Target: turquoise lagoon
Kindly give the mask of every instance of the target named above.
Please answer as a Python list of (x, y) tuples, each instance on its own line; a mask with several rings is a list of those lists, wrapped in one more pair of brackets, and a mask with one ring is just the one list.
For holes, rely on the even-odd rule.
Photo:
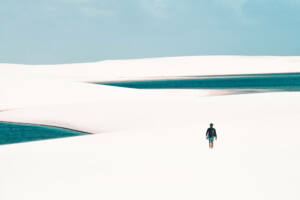
[(73, 130), (55, 127), (50, 126), (38, 125), (28, 124), (16, 123), (4, 122), (0, 122), (0, 145), (7, 144), (11, 144), (16, 143), (33, 141), (49, 139), (68, 137), (86, 135), (86, 133), (81, 132)]
[(151, 80), (132, 80), (122, 81), (100, 82), (96, 83), (99, 84), (131, 88), (142, 89), (225, 89), (258, 90), (270, 90), (293, 91), (298, 91), (300, 88), (300, 73), (276, 73), (272, 74), (254, 74), (228, 75), (206, 76), (197, 76), (175, 77), (169, 77)]

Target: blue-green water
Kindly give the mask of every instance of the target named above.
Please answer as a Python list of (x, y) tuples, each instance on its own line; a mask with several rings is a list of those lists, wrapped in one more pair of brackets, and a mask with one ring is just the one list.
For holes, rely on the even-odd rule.
[(300, 73), (280, 73), (276, 74), (258, 74), (236, 75), (203, 76), (179, 77), (175, 79), (169, 78), (157, 80), (120, 81), (110, 82), (99, 82), (96, 84), (101, 84), (106, 85), (123, 87), (141, 89), (260, 89), (275, 90), (292, 91), (296, 91), (300, 90)]
[(68, 137), (85, 135), (85, 133), (80, 132), (72, 130), (54, 127), (48, 126), (37, 125), (25, 124), (14, 123), (0, 122), (0, 143), (1, 145), (6, 144), (11, 144), (16, 143), (33, 141), (49, 139)]

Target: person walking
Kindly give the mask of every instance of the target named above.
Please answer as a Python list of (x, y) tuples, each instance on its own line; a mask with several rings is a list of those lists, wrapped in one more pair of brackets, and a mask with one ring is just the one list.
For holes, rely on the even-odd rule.
[(207, 129), (206, 134), (206, 138), (209, 142), (209, 148), (213, 148), (213, 143), (214, 139), (217, 140), (217, 136), (215, 128), (213, 128), (213, 123), (211, 123), (209, 128)]

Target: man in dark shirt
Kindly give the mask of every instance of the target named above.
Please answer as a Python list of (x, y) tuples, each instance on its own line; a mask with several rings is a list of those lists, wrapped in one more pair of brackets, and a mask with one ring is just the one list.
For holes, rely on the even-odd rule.
[(210, 127), (211, 128), (208, 128), (206, 133), (206, 137), (209, 141), (209, 147), (212, 148), (213, 148), (213, 143), (214, 139), (217, 140), (217, 136), (215, 128), (213, 128), (213, 124), (211, 122)]

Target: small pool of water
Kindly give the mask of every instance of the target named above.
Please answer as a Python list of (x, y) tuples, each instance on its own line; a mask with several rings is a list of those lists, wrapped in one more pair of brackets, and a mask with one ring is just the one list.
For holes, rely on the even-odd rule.
[(24, 124), (18, 123), (0, 122), (0, 145), (17, 143), (41, 140), (59, 138), (75, 136), (87, 135), (85, 133), (73, 130), (65, 129), (56, 127), (40, 125)]

